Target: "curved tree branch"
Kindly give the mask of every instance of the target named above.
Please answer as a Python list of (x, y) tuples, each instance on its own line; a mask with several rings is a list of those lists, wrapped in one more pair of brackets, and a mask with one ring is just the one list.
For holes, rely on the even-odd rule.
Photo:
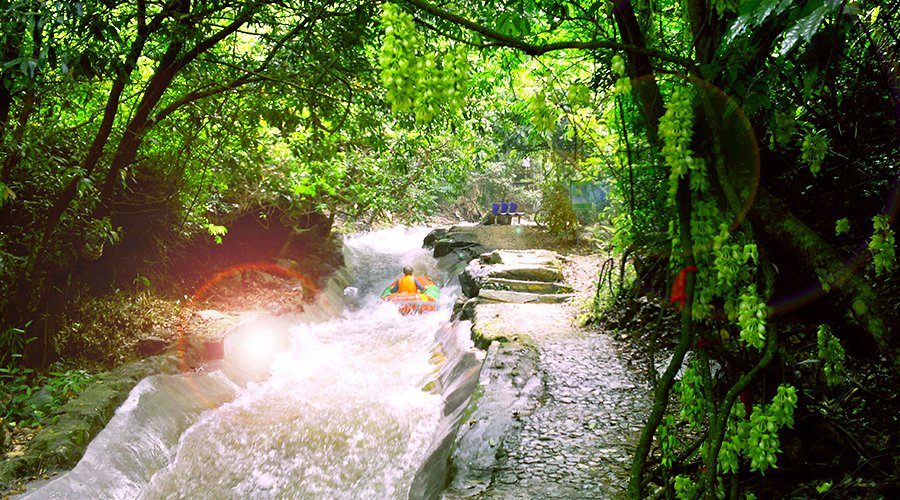
[(458, 25), (470, 31), (478, 33), (495, 42), (475, 46), (486, 47), (496, 46), (512, 48), (532, 56), (538, 56), (552, 52), (571, 49), (578, 50), (586, 50), (605, 49), (619, 51), (630, 51), (677, 64), (687, 69), (692, 69), (694, 65), (691, 60), (641, 46), (606, 40), (592, 40), (588, 41), (576, 40), (565, 41), (542, 44), (532, 44), (518, 38), (504, 34), (433, 5), (423, 0), (402, 0), (407, 4), (441, 19)]

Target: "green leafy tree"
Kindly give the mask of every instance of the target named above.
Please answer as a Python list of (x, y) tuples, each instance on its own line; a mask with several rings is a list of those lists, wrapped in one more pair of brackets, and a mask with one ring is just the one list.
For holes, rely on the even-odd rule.
[[(749, 458), (751, 471), (763, 471), (777, 461), (779, 428), (792, 425), (797, 398), (793, 384), (782, 384), (769, 405), (753, 407), (748, 429), (741, 430), (731, 421), (738, 395), (750, 391), (767, 394), (759, 379), (782, 346), (769, 306), (777, 289), (796, 277), (781, 279), (776, 270), (799, 261), (799, 275), (817, 282), (822, 275), (825, 289), (869, 335), (893, 366), (898, 361), (891, 309), (864, 277), (847, 271), (839, 248), (830, 243), (834, 228), (821, 225), (822, 216), (850, 208), (825, 204), (825, 193), (835, 194), (841, 184), (836, 158), (856, 158), (860, 143), (848, 139), (846, 120), (839, 119), (849, 89), (879, 117), (900, 101), (886, 84), (891, 79), (878, 64), (861, 62), (867, 53), (891, 42), (890, 34), (858, 21), (874, 12), (868, 3), (850, 8), (840, 1), (792, 2), (769, 1), (663, 3), (654, 17), (647, 2), (627, 1), (606, 12), (601, 4), (518, 2), (502, 5), (517, 13), (497, 18), (491, 5), (460, 3), (440, 7), (423, 0), (399, 1), (424, 27), (489, 52), (501, 47), (544, 61), (575, 51), (587, 60), (608, 65), (595, 73), (592, 90), (618, 97), (619, 133), (624, 139), (626, 175), (613, 172), (620, 209), (627, 207), (628, 217), (619, 217), (630, 248), (637, 234), (636, 227), (658, 228), (670, 247), (669, 273), (696, 267), (686, 275), (679, 339), (670, 364), (656, 382), (654, 406), (635, 453), (628, 496), (643, 499), (647, 456), (661, 423), (667, 418), (675, 377), (688, 350), (699, 342), (719, 344), (720, 348), (698, 350), (692, 394), (696, 411), (681, 416), (708, 431), (699, 452), (704, 467), (697, 478), (675, 478), (674, 487), (685, 499), (725, 495), (721, 473), (741, 474), (738, 454)], [(869, 245), (878, 275), (889, 269), (893, 258), (893, 240), (887, 219), (878, 219)], [(882, 167), (860, 167), (877, 179), (891, 178), (883, 162), (897, 151), (896, 141), (881, 136), (866, 153)], [(549, 93), (538, 90), (525, 101), (538, 129), (548, 130), (552, 125)], [(886, 183), (853, 194), (870, 210), (868, 215), (857, 206), (852, 212), (868, 219), (887, 194)], [(802, 182), (813, 186), (822, 203), (796, 208), (789, 192)], [(731, 338), (710, 333), (731, 330), (741, 342), (733, 346)], [(714, 378), (711, 361), (727, 368)], [(666, 425), (665, 443), (671, 448), (672, 426)], [(769, 149), (760, 153), (756, 146), (768, 139)], [(850, 119), (862, 125), (865, 110)], [(639, 185), (647, 186), (649, 195), (636, 192)], [(872, 89), (869, 100), (861, 97), (866, 87)], [(639, 22), (637, 12), (650, 14)], [(728, 467), (719, 467), (726, 455)]]

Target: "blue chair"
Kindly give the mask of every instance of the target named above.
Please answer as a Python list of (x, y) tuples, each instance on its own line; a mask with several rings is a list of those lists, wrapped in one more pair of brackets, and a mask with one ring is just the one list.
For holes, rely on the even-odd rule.
[(509, 211), (509, 207), (508, 203), (504, 202), (500, 204), (500, 214), (507, 214)]
[(500, 204), (498, 203), (492, 203), (492, 213), (494, 216), (499, 215), (500, 211)]
[(519, 211), (519, 205), (515, 202), (509, 202), (508, 213), (510, 217), (510, 221), (512, 222), (512, 218), (518, 218), (518, 222), (521, 223), (521, 219), (525, 212), (524, 209), (521, 211)]

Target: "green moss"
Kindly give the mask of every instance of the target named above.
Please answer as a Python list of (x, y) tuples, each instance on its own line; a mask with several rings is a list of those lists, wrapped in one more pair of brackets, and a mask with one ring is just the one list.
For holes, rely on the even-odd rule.
[(884, 328), (883, 323), (881, 319), (877, 317), (871, 317), (868, 322), (868, 328), (872, 335), (876, 337), (876, 340), (880, 339), (884, 333)]
[(497, 331), (497, 329), (492, 327), (490, 323), (480, 325), (476, 322), (472, 329), (471, 337), (476, 347), (480, 349), (485, 350), (489, 347), (492, 341), (497, 341), (503, 343), (508, 343), (509, 339)]
[(465, 423), (470, 419), (477, 409), (479, 401), (484, 394), (484, 390), (482, 384), (477, 384), (471, 395), (468, 403), (460, 418), (460, 422)]
[(81, 458), (90, 441), (99, 433), (113, 416), (117, 407), (125, 400), (133, 387), (143, 378), (159, 373), (173, 373), (179, 370), (179, 362), (176, 356), (169, 355), (150, 358), (121, 366), (114, 370), (97, 375), (93, 383), (80, 394), (78, 398), (69, 401), (59, 410), (61, 414), (57, 422), (46, 426), (35, 437), (22, 457), (0, 461), (0, 489), (4, 489), (11, 482), (19, 478), (35, 474), (41, 469), (54, 468), (68, 469), (74, 467)]

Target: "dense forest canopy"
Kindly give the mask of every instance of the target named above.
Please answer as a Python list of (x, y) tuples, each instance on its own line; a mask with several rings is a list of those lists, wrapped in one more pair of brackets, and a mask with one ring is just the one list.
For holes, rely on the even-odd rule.
[[(893, 277), (900, 92), (897, 85), (900, 2), (824, 0), (687, 0), (426, 2), (238, 1), (89, 2), (3, 1), (0, 5), (0, 162), (0, 362), (43, 367), (52, 359), (59, 318), (85, 291), (83, 278), (112, 259), (139, 263), (104, 284), (109, 289), (146, 284), (145, 274), (165, 275), (167, 261), (193, 238), (228, 239), (229, 223), (245, 213), (278, 214), (299, 225), (313, 215), (327, 227), (383, 220), (411, 221), (441, 210), (477, 218), (491, 200), (516, 197), (539, 207), (548, 229), (568, 233), (578, 224), (568, 197), (572, 183), (594, 182), (610, 188), (609, 205), (595, 222), (610, 228), (610, 244), (635, 270), (635, 290), (678, 307), (680, 324), (671, 364), (655, 377), (656, 403), (635, 455), (629, 494), (640, 499), (651, 482), (682, 498), (737, 496), (749, 478), (777, 465), (780, 432), (820, 407), (845, 383), (844, 363), (883, 368), (896, 375), (898, 283)], [(694, 352), (679, 382), (674, 379), (689, 350)]]

